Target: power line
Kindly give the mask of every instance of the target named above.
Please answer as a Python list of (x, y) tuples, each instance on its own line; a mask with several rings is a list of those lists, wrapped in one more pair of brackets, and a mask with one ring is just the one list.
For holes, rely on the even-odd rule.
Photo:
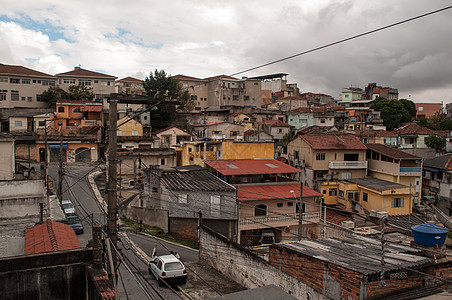
[(274, 64), (287, 60), (303, 55), (333, 46), (339, 44), (361, 37), (374, 33), (393, 27), (412, 21), (431, 15), (447, 10), (452, 8), (452, 5), (436, 10), (414, 17), (388, 25), (372, 30), (359, 34), (343, 39), (321, 46), (279, 59), (254, 67), (238, 72), (234, 73), (228, 76), (234, 76), (254, 70), (268, 66)]

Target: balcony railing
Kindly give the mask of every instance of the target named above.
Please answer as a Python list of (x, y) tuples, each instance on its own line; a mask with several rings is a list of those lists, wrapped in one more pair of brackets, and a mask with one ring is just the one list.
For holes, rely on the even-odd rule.
[(400, 167), (400, 173), (420, 173), (421, 171), (421, 167)]
[(368, 162), (366, 161), (329, 161), (329, 169), (365, 169), (367, 168)]
[[(241, 217), (239, 223), (241, 225), (262, 224), (273, 223), (290, 222), (294, 222), (294, 224), (298, 222), (298, 214), (286, 214), (284, 215), (259, 216), (245, 217)], [(308, 213), (302, 213), (302, 220), (307, 220), (320, 219), (320, 212), (310, 212)]]

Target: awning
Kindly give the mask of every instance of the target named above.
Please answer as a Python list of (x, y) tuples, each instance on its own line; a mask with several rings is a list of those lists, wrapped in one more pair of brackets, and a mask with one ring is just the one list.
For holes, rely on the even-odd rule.
[(82, 106), (80, 109), (81, 112), (101, 112), (102, 110), (102, 106), (100, 105), (90, 105), (86, 106)]
[[(49, 149), (60, 149), (60, 144), (49, 144)], [(63, 144), (63, 149), (68, 149), (68, 145), (67, 144)]]

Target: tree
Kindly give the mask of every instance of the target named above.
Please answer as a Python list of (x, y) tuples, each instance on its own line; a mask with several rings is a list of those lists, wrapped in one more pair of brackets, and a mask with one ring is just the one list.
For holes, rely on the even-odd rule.
[(41, 94), (41, 100), (47, 103), (48, 107), (54, 108), (56, 107), (56, 103), (58, 100), (65, 99), (69, 99), (69, 96), (67, 92), (62, 89), (58, 87), (49, 87), (49, 89), (45, 91)]
[(413, 101), (405, 99), (400, 99), (399, 102), (402, 103), (406, 111), (407, 111), (410, 116), (410, 120), (416, 117), (417, 110), (416, 109), (415, 103)]
[(92, 92), (92, 88), (89, 88), (83, 85), (72, 85), (68, 87), (70, 100), (71, 99), (76, 100), (83, 100), (81, 99), (89, 100), (93, 100), (95, 96), (96, 95)]
[(427, 139), (426, 144), (428, 147), (436, 149), (437, 152), (444, 150), (446, 145), (446, 142), (444, 138), (434, 135), (432, 135)]
[(404, 101), (396, 100), (390, 100), (383, 97), (378, 97), (375, 101), (371, 108), (377, 111), (381, 111), (381, 116), (383, 119), (384, 124), (387, 128), (389, 130), (399, 127), (402, 123), (411, 121), (413, 112), (415, 116), (415, 106), (414, 108), (414, 113), (412, 107), (415, 104), (410, 101), (405, 99), (401, 99)]
[[(177, 100), (181, 98), (187, 97), (187, 94), (182, 92), (182, 86), (178, 80), (166, 74), (164, 70), (160, 70), (155, 69), (154, 73), (151, 72), (149, 76), (145, 78), (143, 85), (148, 95), (149, 99), (167, 102)], [(164, 128), (171, 124), (175, 118), (175, 105), (169, 105), (169, 103), (161, 103), (154, 109), (150, 111), (150, 121), (154, 128), (159, 129)]]
[(191, 96), (188, 91), (189, 90), (185, 90), (181, 95), (179, 98), (180, 106), (177, 108), (179, 109), (183, 112), (189, 112), (193, 110), (195, 106), (195, 102), (191, 97)]

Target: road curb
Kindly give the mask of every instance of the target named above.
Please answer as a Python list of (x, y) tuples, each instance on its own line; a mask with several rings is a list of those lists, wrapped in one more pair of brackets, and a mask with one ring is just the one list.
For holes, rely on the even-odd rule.
[(106, 215), (108, 210), (106, 201), (104, 199), (100, 193), (100, 192), (95, 182), (95, 178), (104, 172), (102, 171), (97, 171), (93, 172), (88, 175), (88, 180), (90, 184), (91, 189), (93, 192), (96, 198), (98, 203)]
[(192, 251), (200, 253), (198, 249), (194, 249), (190, 247), (184, 245), (171, 241), (166, 240), (155, 236), (150, 234), (141, 232), (137, 232), (130, 230), (127, 231), (137, 234), (137, 235), (143, 235), (148, 237), (157, 239), (161, 241), (164, 241), (171, 244), (175, 246), (178, 246), (184, 248), (188, 250), (192, 250)]

